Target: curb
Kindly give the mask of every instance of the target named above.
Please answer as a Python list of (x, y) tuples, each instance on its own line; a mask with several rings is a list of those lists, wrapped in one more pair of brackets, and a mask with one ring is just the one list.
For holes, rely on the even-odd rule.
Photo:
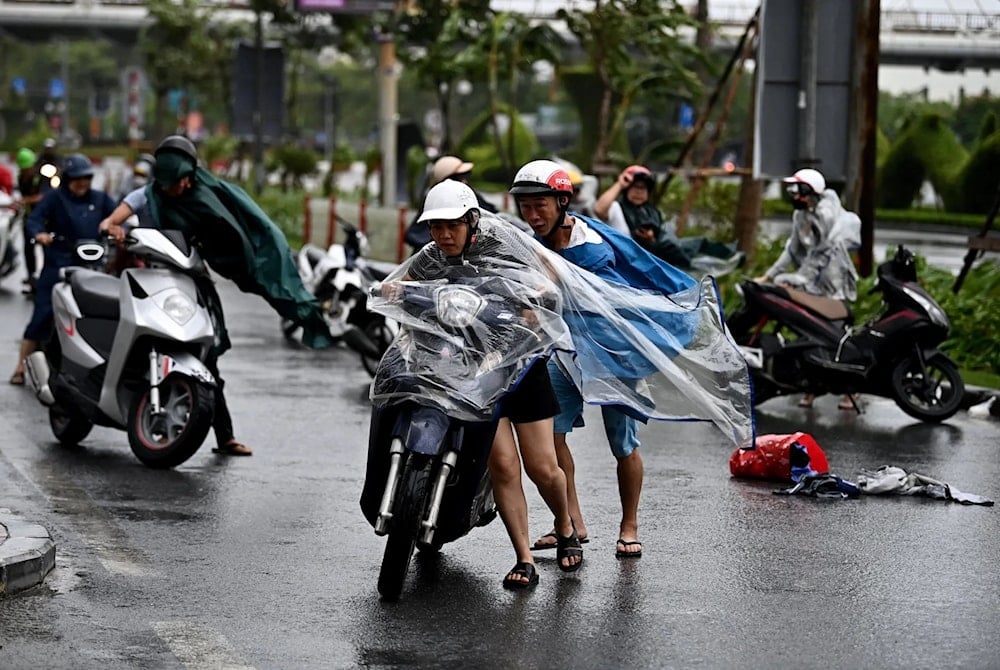
[(0, 509), (0, 597), (20, 592), (40, 584), (55, 565), (55, 545), (48, 531), (43, 526), (22, 520), (10, 514), (8, 510)]

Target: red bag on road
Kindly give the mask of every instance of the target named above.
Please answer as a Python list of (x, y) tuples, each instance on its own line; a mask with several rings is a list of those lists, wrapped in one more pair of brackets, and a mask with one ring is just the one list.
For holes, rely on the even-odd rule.
[(730, 457), (730, 470), (733, 477), (797, 482), (803, 475), (829, 473), (829, 466), (825, 453), (811, 435), (800, 432), (792, 434), (772, 434), (757, 436), (754, 448), (737, 448)]

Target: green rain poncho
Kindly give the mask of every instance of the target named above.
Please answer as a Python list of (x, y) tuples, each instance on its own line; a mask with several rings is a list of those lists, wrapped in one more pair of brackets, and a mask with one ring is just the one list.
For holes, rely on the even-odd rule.
[[(302, 284), (289, 246), (282, 232), (241, 188), (218, 179), (209, 172), (194, 165), (190, 158), (174, 152), (162, 152), (157, 156), (154, 171), (155, 180), (147, 187), (147, 197), (153, 222), (158, 228), (179, 230), (198, 247), (203, 257), (215, 272), (233, 281), (242, 291), (262, 296), (281, 317), (294, 321), (304, 328), (303, 341), (308, 347), (323, 348), (333, 343), (319, 305), (314, 296)], [(216, 353), (220, 354), (230, 347), (220, 305), (216, 296), (213, 308), (219, 329)], [(172, 184), (186, 176), (191, 176), (193, 185), (179, 197), (166, 196), (157, 184)]]

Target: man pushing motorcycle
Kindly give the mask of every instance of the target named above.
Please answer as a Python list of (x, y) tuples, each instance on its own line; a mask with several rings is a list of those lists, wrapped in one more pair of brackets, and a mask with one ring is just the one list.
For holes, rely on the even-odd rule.
[[(304, 328), (303, 342), (314, 349), (332, 345), (328, 327), (316, 300), (302, 284), (286, 239), (280, 230), (241, 188), (221, 180), (199, 166), (195, 145), (186, 137), (173, 135), (163, 139), (154, 152), (153, 182), (128, 195), (100, 225), (99, 229), (120, 242), (125, 239), (124, 221), (134, 213), (139, 213), (142, 224), (182, 232), (189, 243), (195, 244), (212, 270), (235, 283), (242, 291), (262, 296), (281, 316), (300, 324)], [(234, 437), (232, 421), (223, 393), (224, 383), (218, 372), (217, 358), (231, 346), (225, 326), (221, 302), (211, 282), (204, 288), (210, 300), (217, 333), (216, 345), (206, 364), (217, 378), (214, 429), (218, 445), (215, 451), (224, 455), (249, 456), (253, 451)]]

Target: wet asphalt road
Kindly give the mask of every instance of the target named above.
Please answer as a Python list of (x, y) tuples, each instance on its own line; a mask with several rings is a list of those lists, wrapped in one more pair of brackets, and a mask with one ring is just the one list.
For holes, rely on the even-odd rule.
[[(0, 601), (0, 668), (389, 668), (404, 667), (587, 668), (1000, 667), (1000, 518), (996, 509), (897, 497), (834, 502), (772, 495), (776, 485), (732, 480), (727, 469), (731, 445), (703, 424), (652, 424), (642, 432), (647, 475), (640, 520), (645, 557), (627, 562), (613, 558), (619, 508), (612, 460), (598, 426), (572, 435), (583, 502), (591, 537), (582, 571), (561, 575), (551, 554), (538, 554), (541, 582), (532, 593), (506, 593), (499, 580), (514, 561), (499, 521), (447, 546), (437, 559), (416, 561), (399, 604), (381, 604), (374, 589), (383, 545), (358, 510), (367, 436), (367, 376), (351, 351), (310, 352), (281, 342), (276, 318), (263, 301), (221, 285), (235, 346), (221, 361), (239, 437), (256, 449), (253, 458), (225, 459), (205, 448), (175, 471), (149, 471), (132, 456), (123, 433), (97, 428), (77, 451), (55, 445), (44, 411), (27, 390), (0, 384), (0, 506), (49, 528), (57, 545), (57, 566), (40, 587)], [(1000, 422), (961, 415), (943, 426), (915, 424), (888, 401), (870, 398), (864, 416), (836, 410), (836, 398), (824, 397), (808, 412), (781, 398), (760, 407), (759, 433), (811, 432), (824, 447), (834, 472), (851, 478), (860, 469), (891, 463), (996, 499), (1000, 494)], [(16, 342), (30, 311), (14, 277), (0, 284), (0, 334), (12, 369)], [(546, 532), (550, 522), (534, 489), (529, 489), (533, 532)]]

